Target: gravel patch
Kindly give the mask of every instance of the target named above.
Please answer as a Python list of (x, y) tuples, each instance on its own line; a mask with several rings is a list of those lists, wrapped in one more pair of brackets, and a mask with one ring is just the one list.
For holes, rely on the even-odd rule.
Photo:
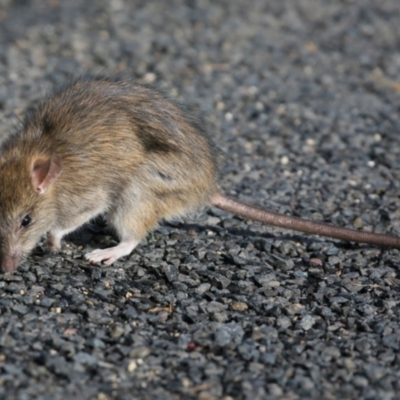
[[(82, 254), (115, 240), (103, 232), (101, 221), (67, 241), (60, 252), (51, 254), (42, 242), (16, 273), (0, 276), (0, 399), (202, 399), (396, 399), (400, 390), (399, 251), (347, 243), (289, 232), (245, 220), (211, 208), (188, 218), (159, 226), (130, 256), (106, 268), (87, 265)], [(27, 108), (51, 88), (82, 72), (113, 74), (117, 73), (159, 84), (192, 108), (203, 112), (224, 155), (221, 186), (231, 196), (281, 212), (371, 231), (400, 234), (400, 138), (400, 5), (397, 0), (316, 2), (312, 0), (158, 1), (99, 0), (95, 2), (48, 0), (0, 1), (0, 117), (3, 137), (16, 126)]]

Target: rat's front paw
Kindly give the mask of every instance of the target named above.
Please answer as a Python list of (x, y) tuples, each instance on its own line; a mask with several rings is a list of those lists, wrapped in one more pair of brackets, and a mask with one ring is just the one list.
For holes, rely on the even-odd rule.
[(49, 233), (48, 236), (47, 241), (47, 245), (51, 251), (57, 251), (61, 249), (61, 239), (56, 236), (56, 235)]

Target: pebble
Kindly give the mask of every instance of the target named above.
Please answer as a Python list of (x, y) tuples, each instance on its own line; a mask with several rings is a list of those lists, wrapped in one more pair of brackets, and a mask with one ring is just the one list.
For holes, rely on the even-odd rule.
[(300, 322), (300, 325), (302, 329), (307, 331), (308, 330), (312, 328), (312, 327), (315, 323), (315, 319), (313, 316), (309, 315), (304, 315), (306, 316), (303, 316)]

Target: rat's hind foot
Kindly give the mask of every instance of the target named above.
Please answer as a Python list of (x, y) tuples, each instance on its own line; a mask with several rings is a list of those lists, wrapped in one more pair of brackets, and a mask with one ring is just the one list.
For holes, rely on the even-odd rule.
[(97, 249), (85, 255), (86, 260), (88, 260), (92, 264), (102, 263), (105, 265), (109, 265), (121, 257), (128, 255), (132, 252), (139, 242), (135, 240), (129, 241), (124, 241), (117, 245), (117, 246), (104, 249)]

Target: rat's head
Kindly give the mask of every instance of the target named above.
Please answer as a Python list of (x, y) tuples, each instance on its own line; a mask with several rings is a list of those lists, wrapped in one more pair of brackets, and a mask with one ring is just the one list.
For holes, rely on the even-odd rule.
[(62, 171), (61, 159), (55, 154), (48, 156), (33, 156), (28, 160), (21, 157), (0, 157), (0, 269), (4, 272), (13, 271), (35, 246), (43, 234), (49, 230), (54, 211), (51, 193), (52, 185)]

